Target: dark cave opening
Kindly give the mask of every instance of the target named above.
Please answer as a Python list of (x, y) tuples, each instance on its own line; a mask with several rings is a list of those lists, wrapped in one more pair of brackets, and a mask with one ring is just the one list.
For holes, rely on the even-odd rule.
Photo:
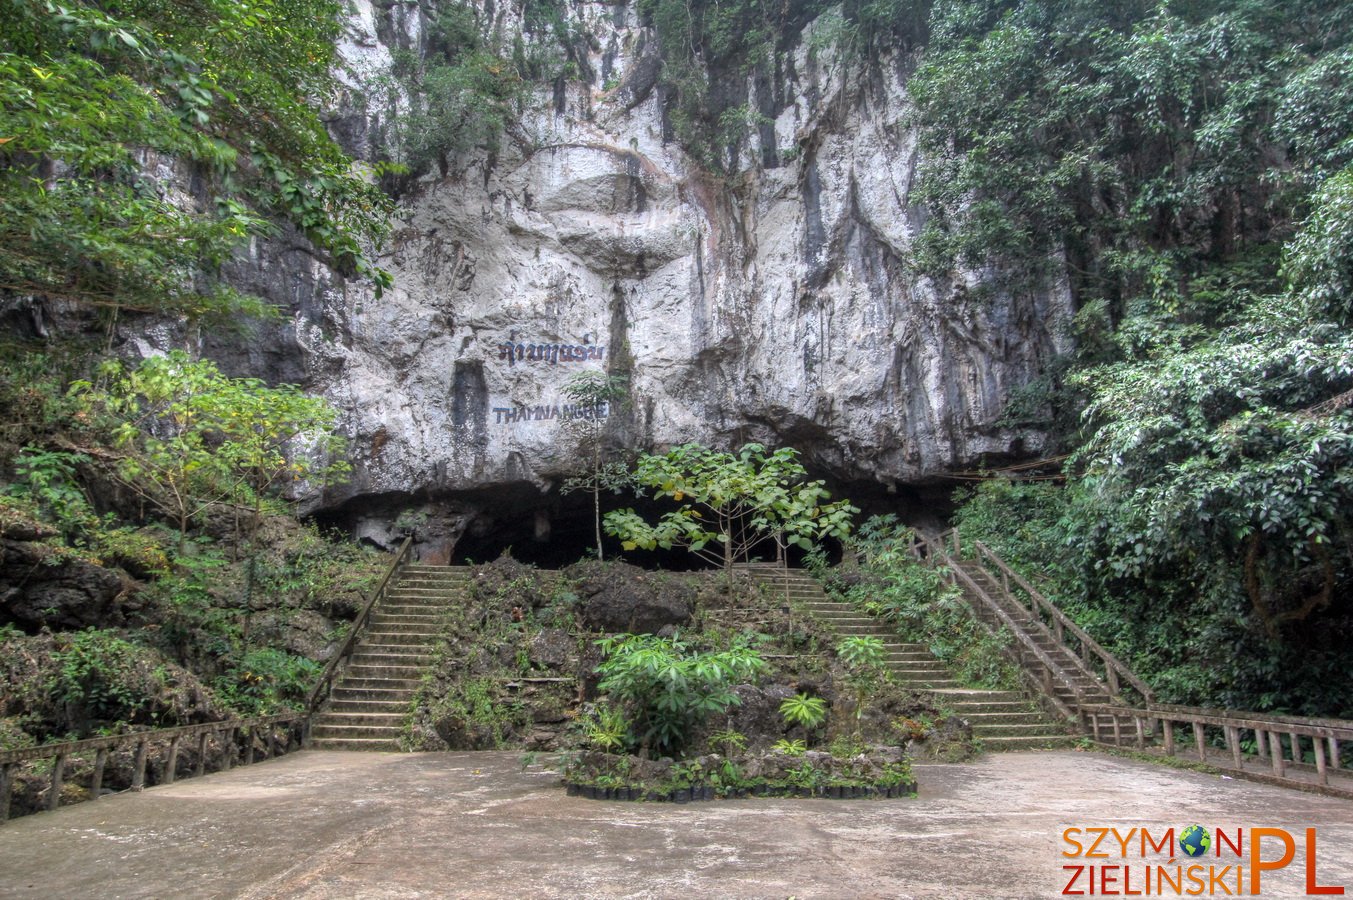
[[(557, 569), (591, 556), (596, 543), (592, 494), (582, 491), (570, 493), (542, 492), (533, 485), (523, 483), (429, 497), (395, 496), (356, 498), (340, 509), (315, 514), (318, 522), (387, 548), (396, 546), (402, 534), (413, 530), (418, 557), (425, 561), (461, 564), (489, 562), (505, 554), (544, 569)], [(823, 478), (834, 499), (847, 498), (862, 511), (855, 517), (857, 526), (872, 515), (893, 514), (903, 523), (931, 533), (944, 529), (953, 510), (952, 484), (937, 482), (918, 485), (884, 484), (870, 480), (840, 480), (823, 473), (810, 473), (811, 478)], [(617, 538), (602, 536), (606, 559), (619, 559), (646, 568), (683, 571), (710, 567), (709, 563), (684, 548), (624, 551)], [(602, 512), (629, 507), (651, 521), (673, 506), (645, 495), (603, 493)], [(761, 560), (775, 560), (775, 545), (768, 541), (758, 550)], [(832, 562), (839, 561), (842, 549), (838, 541), (829, 540), (826, 547)], [(790, 565), (800, 565), (803, 551), (790, 549)]]

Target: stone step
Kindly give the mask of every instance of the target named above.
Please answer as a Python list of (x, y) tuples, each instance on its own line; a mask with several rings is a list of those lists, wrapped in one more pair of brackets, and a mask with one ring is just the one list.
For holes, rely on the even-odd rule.
[(412, 631), (416, 633), (428, 633), (428, 635), (438, 635), (445, 621), (445, 617), (439, 616), (400, 616), (390, 613), (371, 613), (371, 628), (378, 628), (382, 631)]
[(432, 654), (389, 654), (385, 652), (374, 653), (359, 649), (352, 656), (349, 662), (350, 669), (354, 669), (358, 666), (379, 666), (398, 669), (412, 669), (420, 671), (427, 669), (432, 661)]
[(349, 661), (348, 673), (355, 669), (363, 669), (372, 667), (404, 669), (409, 670), (414, 673), (406, 677), (420, 677), (423, 672), (430, 667), (431, 656), (421, 656), (410, 654), (376, 653), (366, 653), (359, 649)]
[(1030, 708), (1030, 701), (1017, 691), (976, 688), (963, 688), (945, 692), (942, 697), (954, 703), (1018, 703), (1024, 708)]
[(1036, 720), (1031, 722), (996, 724), (985, 723), (977, 724), (969, 720), (969, 724), (973, 727), (973, 735), (984, 740), (989, 737), (1017, 737), (1062, 736), (1062, 732), (1045, 722)]
[(374, 628), (366, 632), (359, 643), (359, 648), (366, 649), (377, 646), (396, 647), (432, 647), (436, 644), (437, 630), (423, 630), (420, 626), (413, 630), (395, 630), (390, 626), (382, 623), (378, 631)]
[[(962, 718), (969, 722), (974, 728), (998, 725), (1006, 725), (1023, 724), (1042, 721), (1040, 715), (1030, 709), (1015, 711), (966, 711), (960, 714)], [(1047, 723), (1042, 723), (1045, 728)]]
[(336, 696), (330, 700), (325, 714), (403, 714), (406, 710), (413, 695), (411, 691), (407, 696), (396, 699), (381, 700), (375, 699), (336, 699), (337, 689), (332, 693)]
[(399, 726), (367, 726), (316, 724), (311, 731), (311, 738), (316, 739), (374, 739), (397, 740), (403, 728)]
[(423, 603), (398, 603), (388, 602), (381, 605), (378, 610), (373, 610), (373, 615), (377, 613), (384, 614), (391, 614), (399, 616), (420, 616), (444, 618), (448, 607), (441, 605), (434, 605)]
[(350, 666), (344, 674), (344, 683), (348, 678), (357, 679), (365, 682), (374, 680), (395, 681), (410, 683), (414, 685), (416, 690), (421, 681), (425, 668), (420, 666), (402, 666), (357, 664)]
[(909, 673), (921, 673), (925, 674), (938, 673), (943, 673), (947, 676), (951, 673), (948, 668), (932, 660), (913, 660), (900, 661), (885, 661), (884, 666), (890, 671), (899, 675), (905, 675)]
[(990, 752), (1043, 749), (1054, 749), (1074, 746), (1078, 739), (1074, 736), (1059, 734), (1051, 734), (1043, 736), (1009, 736), (982, 738), (982, 745), (984, 750)]
[(390, 589), (387, 596), (413, 595), (462, 595), (465, 585), (442, 582), (428, 582), (402, 582)]
[(314, 728), (326, 727), (357, 727), (402, 728), (407, 711), (383, 712), (362, 712), (336, 711), (332, 709), (321, 714), (316, 718)]
[(316, 750), (371, 752), (400, 752), (401, 749), (397, 740), (386, 738), (316, 738), (311, 737), (310, 748)]
[(406, 677), (401, 675), (389, 676), (387, 667), (376, 667), (376, 674), (354, 674), (350, 666), (336, 690), (371, 691), (386, 691), (395, 690), (408, 691), (411, 695), (416, 692), (421, 685), (421, 677)]
[(332, 705), (345, 704), (378, 704), (385, 706), (408, 705), (417, 693), (417, 682), (414, 687), (400, 688), (364, 688), (352, 686), (353, 679), (347, 679), (338, 683), (332, 690), (330, 696)]

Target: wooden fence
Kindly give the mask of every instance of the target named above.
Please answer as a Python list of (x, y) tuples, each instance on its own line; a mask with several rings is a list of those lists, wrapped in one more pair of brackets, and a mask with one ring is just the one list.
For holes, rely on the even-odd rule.
[[(19, 766), (51, 760), (46, 806), (49, 811), (60, 805), (68, 769), (73, 761), (94, 757), (88, 787), (89, 800), (98, 800), (102, 791), (106, 766), (112, 753), (131, 748), (133, 755), (130, 789), (138, 792), (146, 787), (148, 762), (152, 748), (162, 747), (166, 753), (161, 784), (168, 784), (176, 781), (179, 755), (185, 741), (196, 741), (196, 760), (193, 775), (229, 769), (235, 764), (237, 752), (240, 764), (252, 765), (260, 751), (264, 760), (300, 748), (304, 743), (309, 721), (308, 714), (296, 713), (239, 720), (231, 720), (0, 751), (0, 823), (9, 818), (13, 782)], [(214, 739), (215, 765), (210, 767)]]
[[(1182, 752), (1206, 764), (1264, 781), (1317, 788), (1324, 792), (1353, 797), (1353, 721), (1286, 716), (1243, 711), (1221, 710), (1153, 703), (1142, 707), (1111, 705), (1087, 705), (1080, 710), (1083, 726), (1097, 744), (1155, 752), (1174, 758)], [(1120, 722), (1133, 721), (1133, 733), (1124, 736)]]

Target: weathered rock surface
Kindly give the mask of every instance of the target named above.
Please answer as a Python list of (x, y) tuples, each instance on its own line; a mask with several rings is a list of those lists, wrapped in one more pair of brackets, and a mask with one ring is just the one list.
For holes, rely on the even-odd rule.
[(130, 593), (131, 581), (116, 571), (79, 560), (55, 560), (51, 548), (41, 544), (3, 538), (0, 542), (0, 624), (13, 623), (30, 630), (47, 627), (58, 631), (125, 623), (123, 603)]
[[(991, 288), (977, 271), (943, 284), (915, 275), (908, 261), (927, 212), (914, 201), (919, 159), (904, 83), (916, 60), (909, 53), (846, 66), (816, 34), (833, 23), (817, 20), (773, 62), (774, 79), (749, 78), (745, 93), (765, 118), (725, 176), (705, 171), (669, 138), (651, 33), (640, 26), (633, 5), (583, 2), (567, 6), (568, 18), (594, 39), (583, 67), (595, 80), (542, 93), (492, 158), (466, 156), (413, 182), (401, 198), (392, 244), (382, 258), (398, 285), (381, 300), (326, 269), (299, 240), (261, 241), (233, 271), (233, 281), (286, 304), (291, 320), (262, 327), (248, 339), (206, 336), (205, 349), (238, 370), (308, 384), (339, 406), (356, 468), (348, 485), (307, 501), (312, 510), (362, 497), (363, 532), (374, 541), (393, 542), (388, 523), (402, 506), (431, 502), (446, 524), (429, 542), (445, 548), (493, 504), (481, 492), (511, 488), (538, 497), (580, 466), (563, 386), (583, 368), (629, 374), (632, 401), (604, 412), (613, 441), (647, 449), (692, 440), (725, 445), (751, 440), (798, 447), (819, 471), (842, 478), (913, 484), (982, 459), (1038, 454), (1043, 436), (995, 424), (1012, 391), (1036, 378), (1066, 345), (1071, 297), (1058, 282), (1017, 295)], [(372, 85), (389, 72), (393, 47), (417, 47), (425, 23), (418, 6), (355, 0), (343, 53), (350, 66), (351, 94), (335, 118), (334, 129), (355, 153), (376, 156), (379, 122), (398, 111), (379, 109)], [(508, 36), (520, 28), (515, 4), (497, 5), (488, 18)], [(602, 90), (601, 72), (617, 86)]]
[(691, 620), (695, 590), (683, 581), (652, 574), (625, 564), (612, 563), (607, 566), (584, 563), (570, 570), (583, 576), (579, 588), (582, 598), (579, 610), (583, 623), (593, 631), (608, 633), (657, 634), (666, 628), (681, 627)]

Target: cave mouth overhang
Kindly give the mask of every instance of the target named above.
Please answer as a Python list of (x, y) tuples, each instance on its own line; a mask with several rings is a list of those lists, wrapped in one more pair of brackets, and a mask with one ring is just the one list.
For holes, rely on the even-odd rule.
[[(558, 568), (592, 555), (596, 544), (593, 499), (589, 491), (559, 492), (525, 480), (459, 490), (392, 492), (351, 496), (336, 506), (315, 511), (309, 516), (322, 526), (343, 532), (355, 539), (388, 550), (396, 548), (406, 534), (413, 534), (416, 558), (435, 565), (490, 561), (505, 553), (543, 568)], [(838, 478), (810, 469), (809, 478), (822, 478), (834, 498), (847, 499), (860, 509), (857, 524), (875, 514), (893, 514), (906, 524), (931, 532), (945, 527), (952, 512), (955, 483), (938, 476), (918, 483)], [(683, 570), (705, 567), (700, 560), (684, 550), (627, 552), (626, 560), (639, 566)], [(602, 512), (630, 506), (645, 517), (654, 518), (670, 505), (630, 492), (602, 495)], [(618, 557), (622, 550), (617, 539), (603, 536), (606, 557)], [(833, 557), (839, 556), (841, 547), (832, 541), (828, 549)], [(766, 558), (774, 558), (773, 544), (764, 548)]]

